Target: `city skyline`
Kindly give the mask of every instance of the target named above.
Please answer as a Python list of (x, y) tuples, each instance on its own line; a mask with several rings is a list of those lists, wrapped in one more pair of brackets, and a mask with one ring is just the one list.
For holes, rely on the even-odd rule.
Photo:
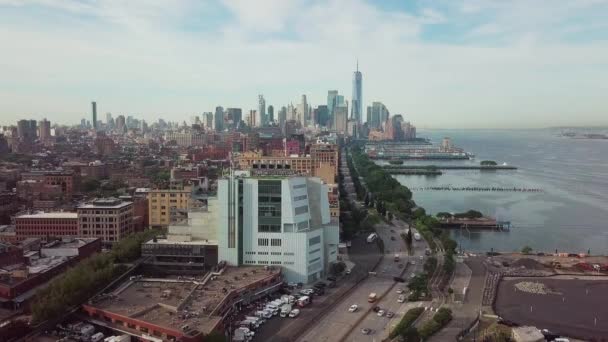
[(608, 8), (607, 1), (568, 0), (556, 7), (546, 0), (531, 4), (526, 2), (464, 1), (407, 2), (389, 1), (378, 4), (361, 1), (269, 1), (252, 4), (247, 1), (160, 3), (146, 2), (124, 5), (104, 1), (89, 3), (73, 1), (45, 2), (0, 1), (0, 26), (6, 46), (0, 71), (4, 76), (0, 83), (0, 115), (2, 124), (13, 124), (21, 118), (48, 119), (53, 123), (72, 124), (90, 115), (90, 101), (98, 102), (98, 118), (109, 112), (115, 115), (134, 115), (149, 121), (172, 118), (179, 121), (214, 110), (217, 106), (242, 108), (245, 112), (257, 108), (255, 94), (264, 94), (267, 103), (278, 107), (297, 102), (303, 93), (314, 106), (325, 104), (328, 90), (336, 89), (341, 94), (351, 94), (353, 65), (358, 57), (365, 77), (363, 110), (377, 100), (395, 114), (401, 114), (422, 128), (519, 128), (557, 126), (587, 126), (608, 125), (603, 106), (602, 80), (608, 76), (608, 69), (600, 67), (608, 56), (607, 30), (601, 16)]

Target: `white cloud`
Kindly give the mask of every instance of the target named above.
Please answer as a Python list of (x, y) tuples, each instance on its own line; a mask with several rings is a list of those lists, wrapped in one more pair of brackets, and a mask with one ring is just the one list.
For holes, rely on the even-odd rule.
[[(105, 0), (97, 2), (39, 1), (45, 8), (76, 14), (73, 20), (59, 24), (44, 18), (29, 18), (23, 2), (11, 1), (26, 12), (27, 25), (4, 21), (0, 10), (0, 41), (4, 42), (0, 68), (0, 116), (5, 124), (28, 115), (64, 122), (76, 122), (88, 112), (90, 100), (97, 99), (101, 112), (140, 113), (150, 120), (162, 115), (180, 121), (193, 114), (211, 110), (217, 105), (255, 108), (257, 94), (262, 93), (274, 107), (297, 101), (304, 92), (313, 104), (323, 104), (328, 89), (336, 88), (350, 98), (351, 76), (357, 56), (364, 76), (364, 102), (383, 101), (393, 113), (402, 113), (421, 126), (540, 126), (562, 120), (574, 123), (595, 123), (604, 120), (602, 95), (607, 91), (601, 80), (608, 78), (608, 70), (602, 68), (608, 55), (608, 44), (600, 41), (574, 45), (547, 37), (547, 28), (569, 18), (565, 10), (543, 11), (531, 8), (526, 14), (518, 1), (493, 13), (497, 21), (484, 21), (471, 31), (488, 38), (506, 34), (510, 39), (488, 46), (487, 41), (477, 44), (471, 32), (463, 45), (425, 42), (420, 35), (428, 25), (466, 20), (469, 14), (429, 6), (418, 14), (383, 11), (370, 3), (357, 0), (305, 1), (226, 1), (226, 8), (236, 17), (221, 21), (210, 31), (185, 31), (181, 23), (204, 11), (212, 3), (191, 1), (180, 2), (150, 1), (122, 2)], [(476, 13), (494, 10), (506, 2), (478, 1)], [(522, 16), (523, 26), (508, 20)], [(6, 0), (0, 0), (0, 6), (7, 6)], [(586, 9), (589, 4), (576, 3)]]

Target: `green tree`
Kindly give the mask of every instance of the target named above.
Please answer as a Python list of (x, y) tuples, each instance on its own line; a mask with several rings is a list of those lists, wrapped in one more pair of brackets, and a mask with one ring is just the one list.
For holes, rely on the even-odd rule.
[(529, 246), (527, 246), (527, 245), (523, 247), (521, 251), (524, 254), (529, 254), (531, 253), (533, 249)]
[(412, 216), (416, 219), (424, 217), (426, 214), (426, 212), (424, 208), (418, 207), (412, 212)]
[(442, 326), (444, 326), (452, 320), (452, 312), (450, 309), (446, 308), (440, 308), (437, 312), (433, 317), (434, 320)]
[(221, 333), (216, 331), (214, 331), (205, 336), (203, 340), (206, 342), (226, 342), (227, 340), (224, 334)]
[(93, 192), (98, 190), (99, 189), (101, 184), (98, 180), (91, 178), (87, 178), (82, 181), (82, 190), (87, 193)]
[(436, 214), (436, 217), (440, 219), (452, 218), (452, 214), (447, 212), (440, 212)]
[(485, 160), (481, 161), (480, 165), (483, 166), (495, 166), (498, 164), (494, 161), (490, 160)]
[(410, 326), (401, 334), (401, 338), (402, 337), (404, 342), (419, 342), (420, 340), (420, 336), (417, 329), (414, 327)]

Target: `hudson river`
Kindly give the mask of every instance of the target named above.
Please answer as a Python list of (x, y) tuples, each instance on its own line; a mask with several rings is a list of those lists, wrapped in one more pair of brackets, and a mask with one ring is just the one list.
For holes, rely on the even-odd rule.
[[(447, 170), (440, 176), (394, 176), (403, 184), (411, 188), (438, 186), (466, 187), (470, 186), (495, 187), (539, 188), (545, 191), (537, 193), (507, 192), (423, 191), (414, 191), (414, 200), (433, 214), (440, 211), (459, 212), (474, 209), (512, 224), (511, 232), (480, 231), (469, 233), (455, 230), (451, 233), (466, 251), (488, 251), (492, 248), (499, 251), (514, 251), (528, 245), (536, 251), (554, 252), (555, 250), (571, 252), (586, 252), (589, 248), (592, 254), (608, 254), (608, 140), (583, 140), (556, 136), (554, 131), (546, 130), (420, 130), (418, 136), (431, 138), (433, 143), (439, 143), (444, 136), (451, 136), (453, 144), (475, 154), (476, 158), (470, 161), (444, 161), (450, 165), (463, 165), (478, 164), (483, 160), (493, 160), (500, 164), (505, 163), (519, 167), (514, 171), (497, 171)], [(406, 161), (405, 164), (425, 165), (443, 163), (434, 161)]]

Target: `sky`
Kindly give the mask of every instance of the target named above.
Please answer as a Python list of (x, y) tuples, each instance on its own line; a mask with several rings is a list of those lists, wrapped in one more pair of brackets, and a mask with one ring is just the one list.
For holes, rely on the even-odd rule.
[(151, 121), (157, 120), (186, 121), (218, 106), (242, 108), (244, 112), (256, 108), (259, 93), (275, 108), (299, 101), (303, 93), (313, 106), (326, 104), (327, 91), (334, 88), (351, 100), (352, 78), (357, 59), (363, 76), (363, 100), (365, 107), (373, 101), (383, 102), (392, 114), (401, 114), (420, 128), (525, 128), (578, 125), (608, 125), (608, 0), (299, 0), (0, 0), (0, 124), (13, 124), (21, 118), (46, 119), (68, 125), (90, 117), (90, 101), (97, 101), (98, 117), (105, 120), (105, 113), (132, 115)]

